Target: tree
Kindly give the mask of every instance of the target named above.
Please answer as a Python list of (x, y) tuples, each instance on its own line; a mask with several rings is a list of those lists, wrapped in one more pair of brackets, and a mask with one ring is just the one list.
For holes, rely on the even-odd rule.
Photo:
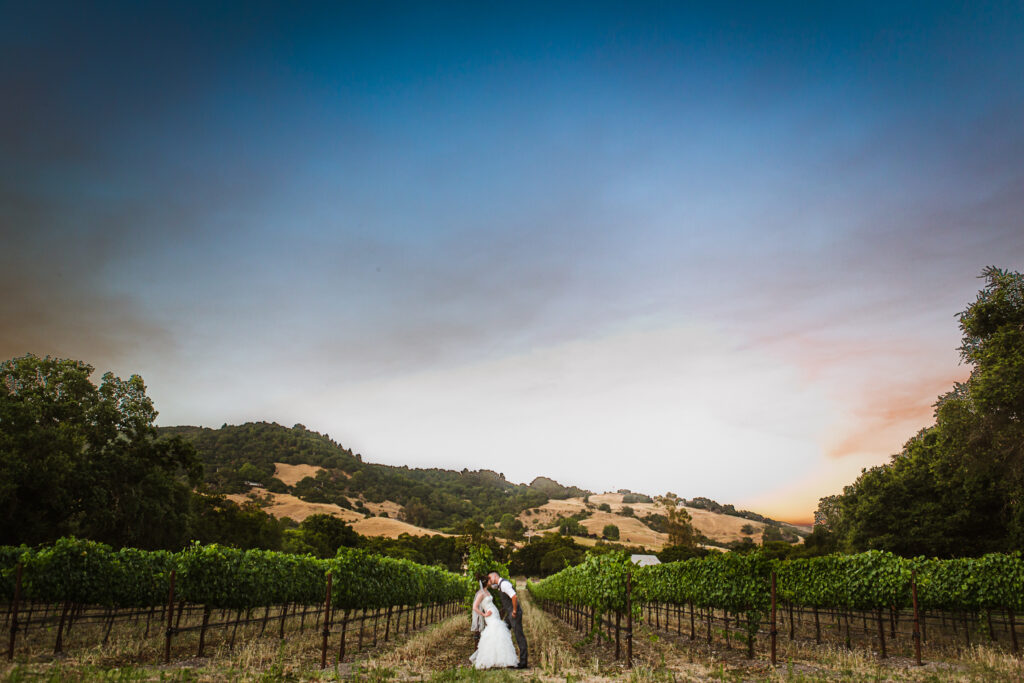
[(619, 540), (620, 536), (620, 530), (616, 525), (612, 524), (608, 524), (604, 526), (602, 533), (603, 537), (609, 540), (614, 541)]
[[(240, 505), (222, 496), (197, 494), (192, 496), (189, 523), (188, 538), (205, 544), (216, 543), (247, 549), (281, 550), (284, 546), (284, 522), (276, 519), (250, 502)], [(312, 548), (304, 546), (300, 549), (288, 548), (294, 552), (313, 552)]]
[(359, 547), (360, 537), (346, 522), (332, 515), (326, 514), (313, 514), (302, 521), (298, 530), (298, 535), (303, 543), (312, 548), (313, 554), (323, 558), (334, 557), (340, 547)]
[(826, 530), (833, 531), (841, 525), (841, 518), (842, 496), (838, 495), (831, 495), (819, 499), (818, 507), (814, 514), (814, 528), (821, 527)]
[(667, 546), (657, 553), (658, 559), (663, 563), (682, 561), (693, 558), (703, 557), (707, 555), (709, 551), (703, 548), (695, 546), (694, 547), (686, 546)]
[(571, 549), (562, 547), (554, 549), (545, 554), (540, 563), (540, 571), (541, 575), (549, 575), (557, 572), (580, 561), (576, 552)]
[(179, 549), (187, 542), (191, 489), (201, 481), (202, 467), (192, 446), (177, 438), (159, 440), (154, 423), (157, 414), (140, 375), (123, 380), (107, 372), (98, 387), (89, 379), (95, 368), (81, 361), (28, 355), (0, 363), (0, 543), (41, 543), (70, 533), (118, 546)]
[(558, 527), (560, 534), (564, 536), (586, 536), (588, 532), (584, 526), (576, 519), (572, 518), (564, 518), (560, 520)]
[(509, 565), (510, 570), (517, 575), (534, 576), (544, 576), (562, 569), (566, 563), (574, 565), (582, 561), (585, 556), (586, 549), (578, 544), (571, 538), (552, 533), (548, 533), (541, 537), (533, 537), (530, 542), (512, 554)]
[(430, 509), (417, 498), (412, 498), (403, 508), (401, 516), (403, 520), (411, 524), (419, 526), (425, 526), (429, 523)]
[(611, 513), (611, 508), (609, 504), (607, 503), (600, 503), (597, 509), (602, 512)]
[(752, 524), (748, 523), (741, 526), (741, 533), (748, 535), (753, 535), (755, 532), (755, 528)]
[(697, 538), (690, 515), (683, 506), (683, 502), (676, 494), (669, 492), (662, 496), (657, 497), (658, 504), (665, 510), (666, 524), (666, 531), (669, 537), (668, 545), (673, 546), (695, 547), (697, 543)]
[(915, 434), (889, 463), (866, 470), (838, 496), (822, 499), (815, 517), (816, 527), (836, 535), (826, 540), (844, 550), (883, 549), (902, 555), (967, 556), (1018, 549), (1024, 545), (1024, 276), (992, 267), (981, 273), (986, 282), (975, 301), (959, 314), (962, 336), (961, 357), (972, 368), (969, 378), (938, 399), (935, 405), (935, 424)]
[(521, 539), (524, 535), (525, 531), (525, 527), (521, 521), (510, 513), (505, 513), (502, 517), (499, 527), (503, 537), (510, 539)]

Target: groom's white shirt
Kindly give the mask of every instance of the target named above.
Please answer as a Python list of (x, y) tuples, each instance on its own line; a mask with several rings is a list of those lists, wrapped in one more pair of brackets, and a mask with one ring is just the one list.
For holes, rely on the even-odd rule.
[(501, 578), (498, 584), (498, 589), (510, 598), (514, 598), (517, 594), (509, 579)]

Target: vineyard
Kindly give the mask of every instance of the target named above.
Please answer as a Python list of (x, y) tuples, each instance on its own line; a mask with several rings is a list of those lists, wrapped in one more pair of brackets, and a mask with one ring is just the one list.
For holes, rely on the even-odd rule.
[(780, 631), (791, 640), (873, 648), (883, 660), (891, 648), (912, 648), (916, 662), (921, 664), (922, 646), (970, 645), (979, 641), (1020, 653), (1016, 619), (1024, 604), (1024, 561), (1020, 554), (994, 554), (972, 559), (907, 559), (876, 551), (853, 555), (774, 561), (757, 554), (721, 554), (681, 562), (636, 568), (625, 555), (590, 556), (584, 563), (527, 586), (533, 597), (545, 610), (586, 634), (613, 647), (616, 657), (632, 658), (633, 620), (643, 619), (649, 628), (685, 639), (744, 646), (747, 656), (753, 658), (759, 642), (763, 643), (773, 664)]
[(472, 591), (467, 579), (443, 570), (345, 548), (334, 558), (324, 560), (279, 552), (194, 545), (179, 553), (130, 549), (114, 550), (103, 544), (66, 537), (45, 548), (0, 547), (0, 597), (6, 604), (4, 630), (8, 635), (6, 657), (11, 661), (20, 644), (37, 643), (40, 638), (52, 639), (53, 653), (63, 652), (73, 632), (87, 635), (76, 640), (76, 646), (105, 644), (116, 629), (142, 641), (162, 639), (161, 658), (166, 662), (193, 654), (201, 658), (213, 637), (233, 649), (239, 628), (249, 628), (248, 637), (272, 635), (283, 640), (290, 632), (318, 629), (322, 637), (316, 656), (323, 668), (336, 650), (338, 663), (345, 660), (347, 649), (386, 640), (403, 629), (406, 633), (456, 613)]

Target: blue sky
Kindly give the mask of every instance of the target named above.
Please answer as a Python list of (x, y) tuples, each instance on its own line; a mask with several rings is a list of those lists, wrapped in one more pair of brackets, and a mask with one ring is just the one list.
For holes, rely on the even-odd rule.
[(494, 468), (521, 482), (542, 474), (594, 489), (621, 488), (708, 496), (790, 519), (808, 519), (819, 497), (836, 492), (865, 466), (883, 462), (929, 419), (934, 398), (967, 372), (958, 364), (956, 314), (973, 298), (984, 265), (1020, 269), (1024, 254), (1024, 11), (1018, 3), (926, 3), (540, 4), (370, 3), (295, 7), (274, 3), (46, 4), (8, 8), (0, 32), (0, 351), (5, 359), (28, 352), (86, 359), (102, 370), (143, 374), (165, 425), (269, 420), (318, 428), (380, 463)]

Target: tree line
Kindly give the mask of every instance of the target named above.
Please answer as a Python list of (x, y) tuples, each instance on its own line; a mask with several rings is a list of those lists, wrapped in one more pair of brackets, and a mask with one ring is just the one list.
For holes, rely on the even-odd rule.
[(822, 498), (815, 516), (816, 528), (809, 541), (826, 549), (851, 552), (879, 549), (905, 556), (925, 555), (945, 558), (1011, 551), (1024, 547), (1024, 278), (1020, 273), (989, 267), (982, 272), (983, 286), (974, 302), (958, 315), (963, 340), (959, 349), (962, 361), (971, 368), (969, 378), (938, 398), (934, 406), (935, 423), (917, 432), (888, 463), (866, 470), (839, 495)]

